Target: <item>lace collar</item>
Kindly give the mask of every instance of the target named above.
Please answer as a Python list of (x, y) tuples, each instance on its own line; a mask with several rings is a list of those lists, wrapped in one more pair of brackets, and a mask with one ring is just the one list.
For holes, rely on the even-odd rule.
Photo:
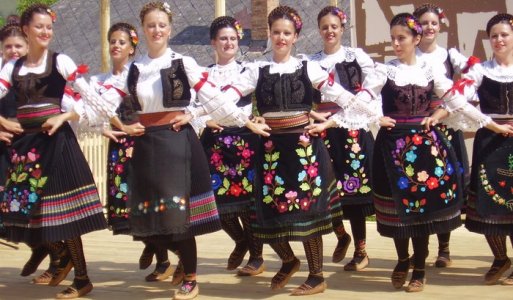
[(342, 47), (335, 53), (331, 54), (327, 54), (323, 51), (320, 51), (310, 56), (309, 60), (320, 62), (319, 63), (323, 69), (330, 69), (336, 64), (342, 62), (354, 62), (357, 58), (357, 53), (354, 48), (346, 47)]
[(495, 59), (486, 61), (481, 64), (482, 72), (483, 75), (495, 81), (505, 83), (509, 83), (513, 82), (513, 66), (507, 67), (500, 66)]
[(231, 83), (237, 79), (237, 75), (240, 74), (241, 70), (244, 68), (242, 64), (236, 61), (233, 61), (226, 65), (222, 65), (214, 64), (208, 68), (209, 76), (217, 83), (221, 85), (225, 85)]
[(182, 58), (182, 55), (177, 53), (173, 51), (169, 48), (167, 48), (164, 54), (157, 58), (149, 58), (148, 54), (144, 55), (141, 59), (133, 63), (138, 67), (139, 73), (139, 80), (142, 81), (151, 76), (157, 74), (160, 76), (160, 70), (168, 68), (171, 66), (172, 60)]
[(424, 87), (428, 85), (433, 79), (433, 73), (431, 68), (429, 64), (424, 60), (418, 59), (415, 65), (407, 65), (402, 63), (397, 59), (395, 59), (386, 64), (387, 72), (387, 76), (390, 80), (394, 81), (396, 85), (401, 86), (405, 86), (410, 84), (419, 86)]
[(274, 73), (284, 74), (288, 74), (293, 73), (297, 70), (302, 68), (303, 65), (302, 60), (299, 59), (294, 57), (289, 57), (291, 58), (287, 61), (282, 63), (277, 63), (273, 61), (265, 62), (261, 62), (259, 63), (259, 67), (264, 67), (268, 65), (270, 66), (269, 70), (270, 74), (276, 74)]

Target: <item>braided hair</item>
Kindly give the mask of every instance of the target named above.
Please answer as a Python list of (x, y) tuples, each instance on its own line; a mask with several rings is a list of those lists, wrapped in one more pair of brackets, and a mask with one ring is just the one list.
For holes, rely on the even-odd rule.
[(14, 22), (9, 22), (3, 26), (0, 30), (0, 42), (4, 42), (6, 38), (13, 37), (20, 37), (24, 39), (25, 39), (25, 36), (22, 31), (19, 22), (16, 22), (12, 21)]
[(302, 28), (303, 23), (301, 18), (298, 13), (294, 8), (288, 6), (282, 5), (277, 7), (270, 12), (268, 16), (268, 25), (270, 29), (272, 25), (272, 24), (276, 21), (280, 19), (286, 19), (294, 23), (294, 27), (297, 34), (299, 34)]
[(54, 22), (55, 14), (52, 9), (48, 6), (44, 4), (38, 3), (36, 3), (31, 5), (26, 9), (24, 10), (20, 18), (20, 25), (21, 27), (29, 25), (35, 13), (36, 14), (44, 14), (49, 16), (52, 18), (52, 22)]
[(210, 26), (210, 39), (213, 40), (216, 38), (217, 34), (221, 29), (226, 28), (231, 28), (235, 30), (237, 34), (239, 40), (243, 38), (243, 33), (242, 28), (239, 22), (234, 18), (230, 16), (222, 16), (213, 20)]
[(126, 33), (129, 37), (131, 44), (135, 51), (138, 43), (138, 37), (136, 28), (132, 25), (128, 23), (120, 22), (117, 23), (113, 24), (109, 29), (107, 37), (107, 41), (110, 41), (111, 36), (113, 32), (118, 31), (122, 31)]
[(320, 22), (323, 17), (329, 14), (330, 14), (339, 18), (342, 26), (343, 28), (347, 22), (347, 16), (345, 12), (339, 8), (335, 6), (326, 6), (320, 11), (317, 17), (317, 22), (319, 27), (320, 26)]
[(491, 18), (488, 22), (486, 28), (487, 35), (490, 36), (490, 33), (493, 26), (500, 23), (507, 24), (509, 24), (512, 28), (513, 31), (513, 15), (505, 13), (500, 13)]
[(420, 19), (422, 15), (426, 14), (427, 13), (431, 13), (435, 14), (438, 18), (440, 23), (444, 24), (449, 27), (449, 22), (442, 8), (433, 4), (429, 3), (426, 3), (419, 6), (414, 10), (413, 15), (418, 19)]
[(169, 23), (172, 23), (172, 13), (169, 4), (166, 2), (157, 1), (155, 2), (150, 2), (144, 5), (140, 12), (140, 17), (141, 25), (144, 21), (144, 17), (149, 13), (152, 11), (157, 10), (161, 11), (167, 14), (169, 21)]

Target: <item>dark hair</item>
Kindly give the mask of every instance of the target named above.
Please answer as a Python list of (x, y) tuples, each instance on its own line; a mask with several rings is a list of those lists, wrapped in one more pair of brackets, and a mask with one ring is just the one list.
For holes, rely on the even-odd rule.
[(429, 3), (427, 3), (421, 5), (414, 10), (413, 15), (418, 19), (420, 19), (422, 15), (429, 12), (435, 14), (438, 18), (440, 23), (444, 24), (449, 27), (449, 21), (446, 16), (442, 8), (433, 4)]
[(221, 16), (213, 20), (210, 26), (210, 39), (213, 40), (216, 38), (218, 31), (224, 28), (231, 28), (235, 30), (239, 39), (243, 38), (242, 37), (242, 29), (240, 23), (234, 18), (230, 16)]
[(132, 25), (128, 23), (120, 22), (117, 23), (113, 24), (109, 29), (107, 39), (109, 42), (113, 32), (118, 31), (122, 31), (126, 33), (129, 37), (131, 44), (135, 51), (138, 43), (138, 37), (136, 28)]
[(6, 38), (13, 37), (20, 37), (24, 39), (25, 41), (25, 36), (22, 31), (19, 23), (17, 22), (10, 22), (6, 24), (0, 29), (0, 42), (4, 42)]
[(24, 10), (20, 18), (20, 26), (22, 27), (28, 25), (32, 19), (34, 14), (44, 14), (48, 15), (51, 17), (53, 22), (52, 11), (49, 6), (40, 3), (36, 3), (31, 5), (26, 9)]
[(11, 14), (6, 17), (6, 23), (18, 23), (19, 25), (20, 21), (20, 16), (19, 16), (15, 14)]
[(420, 23), (416, 17), (411, 14), (407, 13), (401, 13), (396, 15), (392, 18), (392, 19), (390, 23), (390, 28), (391, 28), (396, 25), (399, 25), (407, 27), (411, 32), (414, 37), (419, 36), (417, 35), (422, 35), (422, 27)]
[(347, 21), (347, 17), (346, 13), (342, 10), (335, 6), (327, 6), (322, 9), (321, 10), (318, 15), (317, 18), (318, 28), (320, 25), (320, 20), (325, 16), (329, 14), (334, 15), (332, 16), (337, 16), (340, 20), (342, 27), (345, 27), (345, 25)]
[(492, 27), (497, 24), (501, 23), (508, 24), (512, 27), (512, 31), (513, 29), (513, 15), (505, 13), (500, 13), (491, 18), (488, 22), (486, 28), (487, 35), (490, 36), (490, 32)]
[(158, 10), (163, 12), (167, 14), (170, 24), (172, 21), (172, 13), (169, 4), (166, 2), (156, 1), (158, 2), (150, 2), (144, 5), (140, 12), (140, 17), (141, 25), (144, 21), (144, 17), (150, 12), (154, 10)]
[(293, 8), (288, 6), (282, 5), (280, 5), (271, 11), (268, 16), (268, 25), (270, 29), (272, 25), (272, 24), (279, 19), (286, 19), (294, 23), (294, 27), (297, 34), (299, 34), (303, 25), (302, 20), (297, 11)]

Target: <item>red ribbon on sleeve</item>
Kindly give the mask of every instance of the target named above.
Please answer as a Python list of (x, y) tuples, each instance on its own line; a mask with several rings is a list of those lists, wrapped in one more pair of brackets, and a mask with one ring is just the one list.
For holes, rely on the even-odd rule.
[(78, 66), (77, 67), (77, 68), (73, 73), (68, 76), (67, 81), (75, 81), (77, 76), (83, 74), (88, 73), (89, 69), (89, 68), (86, 64), (82, 64)]

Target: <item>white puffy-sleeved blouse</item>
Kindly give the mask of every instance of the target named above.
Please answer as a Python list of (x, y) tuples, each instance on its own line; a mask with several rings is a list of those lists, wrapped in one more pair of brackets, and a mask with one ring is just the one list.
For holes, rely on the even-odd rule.
[[(341, 47), (338, 51), (332, 54), (326, 54), (323, 50), (312, 55), (308, 56), (308, 60), (318, 62), (322, 68), (332, 74), (336, 82), (340, 83), (341, 81), (338, 74), (335, 70), (335, 65), (344, 62), (348, 63), (356, 61), (356, 62), (361, 69), (362, 79), (361, 86), (365, 89), (367, 76), (374, 74), (374, 61), (360, 48)], [(347, 118), (347, 112), (341, 111), (331, 117), (337, 124), (338, 127), (341, 127), (353, 129), (368, 129), (369, 124), (377, 121), (382, 116), (381, 111), (381, 100), (379, 95), (370, 102), (371, 108), (376, 114), (373, 119), (365, 118), (356, 119), (354, 118)], [(324, 102), (329, 102), (325, 97), (321, 96), (321, 101)], [(351, 123), (346, 122), (351, 119)]]
[[(349, 114), (349, 117), (356, 117), (360, 118), (363, 113), (368, 117), (374, 113), (369, 107), (368, 103), (362, 102), (356, 97), (341, 86), (330, 79), (328, 72), (324, 71), (318, 63), (314, 62), (307, 62), (307, 75), (312, 84), (313, 88), (317, 89), (323, 94), (327, 101), (331, 101), (336, 103), (346, 111), (354, 110), (354, 114)], [(225, 92), (226, 101), (234, 103), (242, 96), (248, 95), (256, 89), (259, 77), (261, 67), (269, 66), (269, 74), (290, 74), (295, 72), (303, 67), (303, 61), (292, 56), (288, 61), (282, 63), (270, 62), (257, 62), (246, 65), (246, 69), (241, 75), (237, 81), (232, 84), (230, 89)], [(274, 111), (264, 113), (263, 117), (283, 117), (307, 112), (301, 111)]]
[[(484, 84), (489, 84), (490, 80), (485, 83), (484, 79), (486, 78), (501, 85), (513, 84), (513, 66), (500, 66), (495, 59), (491, 59), (480, 64), (476, 64), (470, 69), (468, 73), (464, 74), (463, 78), (467, 80), (467, 84), (464, 85), (464, 94), (469, 99), (475, 99), (479, 88)], [(513, 108), (508, 108), (509, 103), (497, 103), (497, 105), (504, 104), (507, 108), (505, 113), (487, 113), (487, 115), (494, 119), (509, 119), (513, 118)], [(480, 99), (480, 102), (484, 102), (489, 99)], [(512, 91), (506, 89), (504, 92), (509, 93)], [(503, 91), (496, 91), (499, 93)], [(507, 99), (509, 96), (506, 96), (506, 101)]]
[[(463, 118), (467, 120), (469, 125), (479, 128), (489, 123), (491, 119), (483, 114), (468, 102), (465, 97), (451, 90), (453, 86), (453, 82), (445, 76), (444, 68), (439, 65), (438, 66), (433, 63), (428, 63), (422, 59), (418, 59), (414, 65), (409, 65), (401, 63), (397, 58), (385, 64), (376, 64), (376, 71), (375, 75), (370, 77), (366, 88), (376, 94), (380, 93), (384, 85), (390, 80), (400, 88), (409, 85), (427, 88), (430, 82), (433, 82), (433, 91), (438, 97), (443, 99), (446, 109), (452, 114), (460, 114)], [(388, 99), (383, 96), (382, 99), (384, 108), (386, 105), (385, 101), (395, 101), (395, 99)], [(452, 124), (456, 129), (461, 128), (456, 124)], [(384, 115), (388, 114), (385, 110)]]
[(423, 52), (417, 47), (416, 52), (417, 57), (429, 63), (433, 63), (433, 67), (444, 67), (444, 74), (451, 79), (452, 75), (445, 67), (446, 62), (450, 63), (455, 73), (460, 73), (467, 67), (468, 59), (455, 48), (446, 49), (437, 45), (434, 51), (429, 53)]
[[(12, 85), (12, 75), (14, 67), (16, 60), (11, 60), (5, 64), (0, 73), (0, 97), (4, 97), (7, 93), (9, 89)], [(77, 66), (70, 57), (64, 54), (58, 54), (56, 58), (56, 67), (58, 72), (66, 79), (77, 70)], [(43, 62), (39, 66), (33, 67), (28, 67), (24, 65), (21, 66), (19, 73), (20, 77), (26, 75), (30, 73), (35, 74), (43, 74), (46, 70), (48, 55), (48, 50), (44, 55)], [(35, 104), (37, 106), (43, 106), (47, 104)], [(30, 106), (34, 104), (27, 104), (26, 104), (26, 106)], [(84, 79), (81, 80), (85, 83)]]
[[(213, 64), (215, 65), (210, 66), (205, 70), (208, 74), (208, 80), (217, 86), (222, 90), (227, 86), (231, 86), (237, 80), (241, 73), (244, 69), (244, 64), (240, 63), (236, 61), (233, 61), (225, 65)], [(191, 122), (197, 131), (198, 131), (206, 126), (205, 122), (211, 119), (211, 117), (207, 115), (193, 120)], [(240, 108), (245, 116), (249, 118), (252, 114), (252, 102)], [(237, 123), (226, 119), (218, 122), (220, 126), (227, 127), (236, 127), (239, 125)]]

